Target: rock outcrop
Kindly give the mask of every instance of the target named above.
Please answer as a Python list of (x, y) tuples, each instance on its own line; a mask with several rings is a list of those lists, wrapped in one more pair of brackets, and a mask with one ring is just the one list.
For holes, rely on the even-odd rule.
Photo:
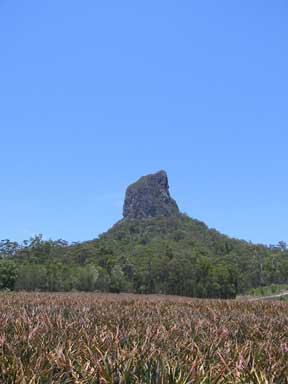
[(123, 212), (124, 219), (143, 219), (164, 216), (174, 216), (179, 214), (179, 209), (174, 199), (171, 198), (169, 191), (168, 177), (165, 171), (160, 171), (156, 173), (142, 177), (138, 181), (127, 188)]

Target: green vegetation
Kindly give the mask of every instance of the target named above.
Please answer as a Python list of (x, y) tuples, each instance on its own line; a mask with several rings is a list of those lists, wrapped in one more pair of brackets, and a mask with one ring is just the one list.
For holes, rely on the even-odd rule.
[(90, 384), (194, 384), (198, 383), (207, 384), (234, 384), (247, 383), (262, 384), (271, 383), (286, 384), (288, 375), (287, 352), (288, 305), (281, 302), (253, 302), (214, 300), (197, 300), (167, 296), (92, 294), (5, 293), (0, 295), (1, 328), (0, 333), (0, 382), (7, 384), (22, 383), (37, 384), (48, 383), (63, 384), (67, 383)]
[(251, 289), (244, 293), (246, 294), (244, 295), (251, 296), (259, 297), (264, 296), (271, 296), (279, 294), (286, 292), (288, 292), (288, 284), (272, 284), (268, 286), (263, 286)]
[(35, 291), (89, 291), (151, 293), (180, 295), (203, 298), (232, 298), (254, 288), (276, 284), (288, 284), (288, 251), (285, 243), (281, 242), (276, 246), (267, 247), (229, 238), (213, 229), (209, 229), (205, 224), (184, 215), (137, 220), (122, 220), (99, 238), (90, 242), (70, 244), (62, 240), (54, 241), (45, 241), (40, 235), (21, 244), (5, 240), (0, 243), (0, 289)]

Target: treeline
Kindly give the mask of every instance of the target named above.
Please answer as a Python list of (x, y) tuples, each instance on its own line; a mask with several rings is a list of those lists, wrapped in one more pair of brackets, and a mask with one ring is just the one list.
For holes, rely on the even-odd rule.
[(6, 260), (0, 262), (0, 289), (4, 290), (29, 291), (48, 291), (52, 292), (67, 291), (103, 291), (120, 292), (126, 290), (125, 281), (123, 277), (123, 273), (119, 268), (114, 268), (110, 275), (99, 266), (92, 264), (88, 264), (84, 266), (72, 265), (66, 265), (62, 262), (56, 261), (43, 264), (27, 263), (21, 264)]
[(69, 244), (63, 240), (45, 241), (41, 236), (37, 236), (21, 244), (7, 240), (0, 241), (0, 289), (35, 291), (90, 291), (152, 293), (184, 295), (194, 297), (231, 298), (249, 289), (274, 284), (288, 284), (288, 253), (286, 244), (282, 241), (276, 246), (267, 247), (229, 238), (214, 230), (209, 229), (205, 224), (182, 215), (172, 218), (160, 218), (148, 220), (122, 221), (96, 240), (90, 242)]
[(42, 235), (38, 235), (22, 244), (3, 239), (0, 243), (0, 289), (4, 290), (33, 291), (96, 291), (94, 290), (117, 292), (128, 289), (125, 284), (125, 279), (122, 271), (116, 264), (108, 271), (100, 266), (95, 262), (84, 263), (78, 264), (74, 262), (64, 262), (65, 255), (69, 250), (68, 243), (62, 240), (54, 241), (44, 241)]

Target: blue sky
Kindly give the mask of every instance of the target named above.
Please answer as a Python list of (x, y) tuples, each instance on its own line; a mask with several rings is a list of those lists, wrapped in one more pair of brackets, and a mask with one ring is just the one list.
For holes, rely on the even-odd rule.
[(41, 232), (47, 238), (63, 238), (73, 242), (97, 237), (120, 218), (126, 186), (142, 175), (165, 169), (169, 175), (171, 191), (182, 211), (231, 236), (269, 244), (288, 239), (287, 169), (288, 115), (288, 49), (288, 6), (286, 1), (245, 0), (225, 1), (137, 1), (51, 0), (43, 2), (37, 0), (19, 1), (0, 0), (0, 127), (1, 139), (0, 238), (22, 240)]

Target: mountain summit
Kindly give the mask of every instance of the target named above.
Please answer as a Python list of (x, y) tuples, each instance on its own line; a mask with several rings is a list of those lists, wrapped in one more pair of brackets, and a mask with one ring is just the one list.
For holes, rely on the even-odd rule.
[(162, 170), (156, 173), (141, 177), (138, 181), (132, 184), (127, 188), (124, 205), (123, 213), (124, 219), (144, 219), (164, 216), (166, 217), (178, 215), (180, 212), (175, 200), (171, 198), (169, 191), (169, 186), (167, 173)]

